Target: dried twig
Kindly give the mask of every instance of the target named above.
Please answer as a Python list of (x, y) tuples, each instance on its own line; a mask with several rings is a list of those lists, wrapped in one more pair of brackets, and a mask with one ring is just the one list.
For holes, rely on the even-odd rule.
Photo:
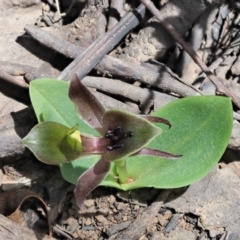
[(28, 93), (28, 89), (27, 84), (20, 80), (15, 77), (12, 76), (6, 72), (1, 69), (0, 70), (0, 91), (6, 95), (20, 101), (25, 104), (29, 104), (30, 102), (29, 96)]
[(175, 74), (165, 65), (160, 63), (158, 72), (154, 70), (147, 67), (136, 65), (138, 64), (124, 62), (123, 60), (110, 58), (104, 58), (104, 63), (103, 61), (98, 64), (97, 69), (104, 73), (108, 73), (108, 71), (112, 75), (116, 77), (120, 77), (124, 76), (126, 81), (130, 79), (136, 80), (153, 86), (161, 89), (179, 94), (181, 96), (186, 96), (199, 95), (198, 91), (192, 87), (182, 83), (181, 79)]
[[(225, 60), (229, 55), (231, 55), (234, 50), (234, 48), (229, 48), (223, 52), (216, 60), (209, 65), (209, 69), (212, 71), (213, 71), (219, 67)], [(204, 83), (208, 81), (208, 78), (204, 76), (206, 75), (203, 73), (201, 73), (197, 78), (195, 81), (196, 82), (203, 78), (202, 83), (203, 86), (204, 84)]]
[(142, 3), (139, 7), (132, 12), (130, 12), (124, 16), (118, 24), (113, 27), (110, 31), (106, 33), (104, 37), (95, 41), (72, 62), (57, 78), (60, 79), (70, 80), (77, 71), (78, 78), (81, 79), (86, 76), (103, 57), (118, 44), (123, 37), (132, 29), (138, 25), (143, 16), (145, 12), (145, 8)]
[[(206, 9), (200, 17), (198, 21), (193, 27), (191, 30), (190, 35), (190, 39), (189, 37), (188, 42), (195, 51), (197, 51), (200, 47), (207, 27), (212, 24), (212, 18), (210, 17), (214, 11), (218, 7), (215, 5), (211, 5)], [(179, 75), (179, 76), (183, 77), (186, 71), (191, 60), (190, 56), (187, 52), (183, 51), (176, 67), (176, 71)]]
[[(176, 97), (170, 96), (170, 95), (158, 92), (148, 89), (139, 87), (125, 83), (119, 80), (113, 80), (106, 78), (88, 77), (88, 76), (83, 79), (83, 83), (87, 86), (92, 87), (104, 92), (109, 92), (112, 94), (123, 96), (138, 103), (143, 107), (144, 106), (150, 105), (150, 107), (154, 104), (155, 109), (159, 108), (176, 99)], [(145, 112), (149, 112), (149, 109), (141, 109)], [(150, 104), (146, 103), (150, 102)]]
[(116, 25), (121, 17), (122, 13), (124, 12), (123, 8), (124, 4), (124, 0), (111, 0), (111, 3), (109, 11), (108, 29), (109, 30)]
[(149, 10), (153, 15), (157, 18), (164, 28), (166, 28), (173, 38), (177, 41), (199, 66), (205, 73), (218, 89), (218, 91), (222, 92), (223, 93), (227, 96), (231, 97), (233, 102), (240, 108), (240, 100), (238, 96), (237, 96), (231, 91), (225, 87), (211, 71), (206, 65), (199, 57), (189, 44), (184, 40), (181, 36), (172, 26), (172, 25), (165, 21), (162, 17), (159, 11), (150, 0), (141, 0), (141, 1)]
[(21, 75), (25, 77), (27, 81), (30, 81), (36, 78), (42, 77), (46, 77), (47, 76), (44, 72), (40, 71), (36, 68), (29, 66), (20, 64), (12, 63), (8, 62), (0, 61), (0, 70), (3, 70), (9, 74), (13, 76), (21, 76)]
[(25, 88), (27, 89), (28, 87), (27, 83), (22, 79), (19, 79), (11, 75), (6, 71), (1, 68), (0, 69), (0, 79), (3, 79), (12, 84), (20, 87)]
[(66, 239), (72, 240), (73, 238), (74, 240), (74, 237), (71, 233), (67, 231), (57, 224), (56, 225), (52, 225), (52, 228), (53, 232), (54, 232), (63, 237)]
[[(181, 96), (189, 96), (198, 94), (195, 89), (192, 88), (181, 82), (177, 75), (172, 72), (169, 68), (162, 64), (159, 67), (159, 71), (152, 70), (147, 67), (137, 65), (135, 62), (130, 64), (126, 61), (109, 56), (105, 56), (95, 67), (96, 70), (104, 75), (109, 75), (117, 77), (125, 78), (125, 81), (129, 81), (136, 80), (146, 84), (148, 84), (161, 89), (179, 94)], [(49, 33), (35, 26), (26, 25), (25, 31), (31, 36), (42, 44), (59, 52), (70, 58), (75, 58), (85, 49), (62, 39), (60, 39)]]
[(128, 105), (113, 98), (103, 94), (100, 92), (95, 91), (91, 91), (93, 95), (95, 95), (97, 98), (106, 109), (122, 109), (131, 112), (136, 113), (140, 113), (140, 111), (136, 108), (134, 108)]

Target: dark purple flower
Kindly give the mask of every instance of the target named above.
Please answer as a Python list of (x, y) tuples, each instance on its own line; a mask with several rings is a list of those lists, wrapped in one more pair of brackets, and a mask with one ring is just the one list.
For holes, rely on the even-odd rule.
[(111, 162), (117, 163), (132, 155), (153, 155), (168, 158), (177, 158), (181, 155), (174, 155), (154, 149), (145, 148), (146, 145), (154, 138), (163, 131), (151, 122), (157, 122), (166, 124), (170, 127), (171, 126), (168, 120), (161, 118), (150, 116), (142, 116), (119, 110), (110, 110), (106, 111), (100, 103), (82, 83), (75, 75), (71, 82), (69, 90), (69, 97), (75, 104), (78, 112), (83, 119), (92, 127), (96, 129), (101, 133), (102, 137), (93, 137), (81, 135), (83, 154), (101, 154), (101, 157), (96, 164), (83, 173), (78, 180), (74, 192), (77, 204), (81, 207), (89, 193), (97, 187), (107, 175), (109, 171)]

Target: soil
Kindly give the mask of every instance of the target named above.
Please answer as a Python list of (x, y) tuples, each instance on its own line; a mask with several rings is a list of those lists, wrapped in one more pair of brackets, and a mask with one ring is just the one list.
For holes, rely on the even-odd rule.
[[(19, 224), (25, 229), (32, 229), (21, 238), (24, 239), (49, 239), (89, 239), (93, 240), (116, 239), (124, 239), (155, 240), (160, 239), (183, 240), (220, 240), (240, 239), (240, 211), (239, 200), (240, 196), (239, 129), (239, 112), (235, 107), (234, 130), (227, 150), (219, 163), (212, 172), (195, 184), (181, 189), (165, 190), (145, 188), (124, 192), (113, 188), (99, 187), (90, 194), (85, 202), (85, 208), (79, 209), (73, 195), (74, 185), (67, 183), (62, 177), (58, 167), (45, 165), (37, 160), (21, 143), (21, 138), (37, 123), (28, 96), (28, 87), (29, 79), (43, 76), (56, 78), (75, 57), (64, 54), (41, 44), (24, 31), (25, 25), (34, 25), (57, 37), (72, 43), (77, 48), (85, 48), (102, 36), (128, 12), (139, 5), (140, 1), (101, 1), (74, 1), (72, 7), (69, 1), (17, 0), (12, 1), (2, 0), (0, 6), (0, 70), (4, 69), (12, 77), (14, 82), (5, 81), (4, 77), (0, 75), (1, 84), (0, 91), (0, 129), (2, 136), (0, 142), (0, 158), (1, 162), (0, 177), (1, 188), (0, 199), (0, 213), (6, 216), (6, 227), (0, 221), (0, 236), (10, 239), (17, 239), (17, 235), (11, 234), (1, 229), (7, 228), (14, 232), (14, 224)], [(175, 81), (181, 79), (189, 88), (182, 87), (176, 93), (174, 85), (166, 89), (154, 86), (152, 89), (159, 98), (151, 99), (150, 103), (141, 98), (151, 86), (147, 82), (143, 84), (135, 79), (128, 81), (119, 75), (117, 85), (98, 83), (85, 78), (86, 84), (95, 89), (95, 94), (104, 101), (105, 107), (112, 108), (118, 106), (136, 113), (147, 113), (178, 98), (196, 94), (192, 87), (201, 89), (207, 93), (216, 94), (216, 89), (212, 83), (205, 78), (200, 69), (181, 49), (164, 29), (159, 27), (158, 21), (148, 12), (139, 26), (130, 32), (109, 55), (124, 61), (131, 65), (144, 66), (157, 73), (162, 68), (160, 62), (168, 66), (166, 71)], [(230, 90), (239, 96), (239, 59), (238, 38), (239, 16), (237, 3), (226, 4), (218, 1), (209, 1), (206, 5), (201, 1), (154, 1), (165, 19), (171, 23), (186, 39), (208, 65), (215, 63), (214, 72)], [(112, 74), (105, 70), (100, 72), (99, 67), (88, 74), (95, 77), (103, 76), (110, 78)], [(131, 91), (123, 91), (123, 85), (131, 82)], [(110, 8), (109, 4), (118, 8), (118, 15)], [(16, 222), (7, 226), (7, 218)], [(50, 224), (52, 236), (48, 238)], [(16, 226), (15, 231), (20, 231)]]

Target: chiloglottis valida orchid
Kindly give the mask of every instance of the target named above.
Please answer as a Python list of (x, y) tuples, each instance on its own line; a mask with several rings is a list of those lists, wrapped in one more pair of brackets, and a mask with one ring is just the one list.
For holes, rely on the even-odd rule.
[(146, 147), (152, 140), (162, 132), (161, 128), (157, 127), (152, 123), (162, 123), (171, 127), (170, 122), (165, 119), (148, 115), (138, 115), (124, 111), (114, 109), (106, 111), (99, 101), (95, 97), (81, 82), (75, 75), (70, 84), (69, 91), (69, 96), (76, 106), (77, 111), (80, 115), (91, 127), (96, 129), (100, 133), (101, 137), (90, 136), (79, 131), (78, 126), (74, 126), (70, 128), (61, 124), (53, 122), (44, 122), (35, 126), (23, 140), (23, 142), (34, 154), (39, 160), (45, 163), (56, 165), (76, 160), (87, 155), (100, 155), (99, 159), (92, 167), (88, 169), (78, 178), (74, 192), (77, 204), (81, 207), (89, 193), (97, 187), (102, 182), (109, 172), (111, 164), (116, 164), (119, 174), (118, 178), (120, 183), (125, 183), (129, 181), (125, 162), (125, 158), (137, 155), (150, 155), (173, 159), (181, 158), (181, 155), (175, 155), (155, 149), (151, 149)]

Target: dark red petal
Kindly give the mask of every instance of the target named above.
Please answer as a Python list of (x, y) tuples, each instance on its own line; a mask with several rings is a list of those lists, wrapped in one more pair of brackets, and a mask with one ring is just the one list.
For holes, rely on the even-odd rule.
[(154, 116), (148, 115), (142, 115), (140, 116), (151, 122), (162, 123), (163, 123), (169, 126), (169, 128), (171, 127), (171, 123), (166, 119)]
[(84, 201), (89, 194), (104, 180), (108, 173), (110, 168), (110, 162), (105, 161), (104, 157), (102, 156), (100, 160), (93, 166), (85, 172), (80, 176), (77, 182), (76, 187), (74, 190), (74, 193), (77, 205), (81, 208), (84, 203)]
[(101, 129), (102, 127), (102, 119), (105, 112), (104, 108), (101, 104), (95, 97), (81, 82), (77, 77), (76, 74), (71, 81), (69, 89), (69, 96), (76, 106), (79, 114), (88, 124), (94, 128)]
[(157, 156), (165, 158), (173, 159), (177, 159), (183, 156), (181, 155), (176, 155), (166, 152), (154, 149), (146, 148), (141, 149), (139, 152), (138, 152), (135, 154), (133, 155), (150, 155)]

